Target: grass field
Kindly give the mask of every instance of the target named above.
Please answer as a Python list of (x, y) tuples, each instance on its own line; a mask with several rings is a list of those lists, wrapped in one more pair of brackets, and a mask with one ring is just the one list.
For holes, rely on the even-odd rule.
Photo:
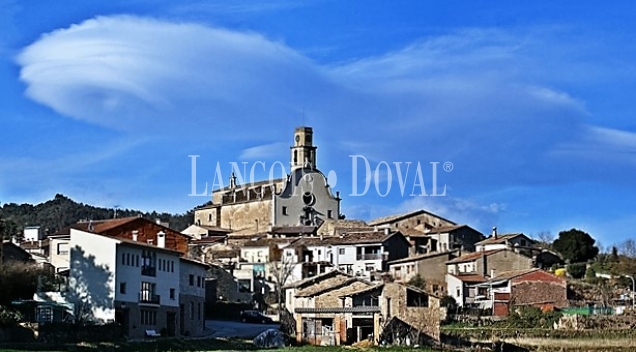
[[(89, 352), (113, 351), (124, 352), (153, 352), (212, 351), (260, 351), (249, 341), (239, 340), (205, 339), (199, 340), (162, 339), (146, 342), (135, 342), (116, 344), (100, 343), (102, 344), (78, 344), (56, 345), (44, 344), (40, 343), (36, 344), (11, 345), (6, 348), (0, 347), (0, 352), (48, 351), (51, 352), (74, 351)], [(276, 349), (276, 351), (298, 352), (340, 352), (344, 350), (349, 350), (353, 349), (349, 347), (331, 346), (308, 346), (288, 347), (281, 349)], [(382, 351), (393, 352), (400, 352), (408, 350), (413, 350), (413, 348), (398, 347), (391, 347), (389, 348), (381, 348)], [(418, 349), (417, 352), (433, 352), (429, 349)], [(265, 351), (274, 351), (272, 350), (262, 350)]]

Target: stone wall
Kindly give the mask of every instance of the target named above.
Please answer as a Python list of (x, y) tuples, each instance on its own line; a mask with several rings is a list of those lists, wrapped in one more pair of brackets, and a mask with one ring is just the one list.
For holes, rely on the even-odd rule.
[(511, 305), (535, 305), (539, 306), (543, 304), (548, 304), (560, 307), (564, 307), (568, 305), (567, 294), (567, 287), (566, 280), (542, 271), (534, 271), (512, 280), (512, 284)]
[(516, 252), (508, 250), (503, 250), (503, 251), (480, 257), (476, 262), (477, 265), (475, 273), (489, 277), (494, 269), (496, 279), (497, 273), (502, 273), (502, 272), (519, 270), (530, 269), (533, 267), (532, 259)]
[[(428, 307), (411, 307), (407, 306), (407, 286), (396, 283), (385, 283), (382, 298), (382, 315), (388, 319), (392, 317), (396, 317), (401, 320), (419, 330), (425, 333), (435, 340), (440, 340), (440, 335), (441, 314), (439, 299), (433, 296), (429, 296)], [(387, 298), (391, 300), (389, 304)]]
[(447, 288), (446, 281), (446, 276), (447, 268), (445, 262), (454, 258), (453, 252), (451, 252), (446, 254), (432, 257), (417, 262), (417, 272), (426, 283), (426, 289), (432, 292), (441, 292), (445, 293)]
[(252, 230), (256, 232), (262, 232), (267, 231), (271, 228), (272, 206), (272, 200), (262, 200), (233, 204), (223, 205), (221, 209), (221, 221), (220, 226), (235, 231)]

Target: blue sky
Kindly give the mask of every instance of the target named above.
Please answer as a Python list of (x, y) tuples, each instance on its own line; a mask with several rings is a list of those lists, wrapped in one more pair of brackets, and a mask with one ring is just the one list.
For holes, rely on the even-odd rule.
[[(574, 227), (584, 229), (607, 246), (631, 237), (636, 224), (636, 122), (633, 118), (636, 81), (635, 6), (632, 2), (557, 4), (551, 2), (469, 1), (232, 1), (110, 1), (24, 2), (0, 0), (0, 202), (42, 202), (61, 192), (79, 201), (102, 206), (181, 212), (207, 201), (207, 197), (191, 197), (191, 155), (197, 155), (197, 191), (213, 183), (217, 162), (226, 183), (231, 162), (264, 162), (267, 170), (276, 161), (287, 163), (293, 128), (303, 124), (314, 126), (319, 168), (338, 177), (329, 178), (343, 197), (343, 210), (347, 217), (367, 219), (398, 212), (424, 208), (486, 232), (494, 225), (502, 232), (556, 233)], [(378, 195), (373, 184), (366, 196), (352, 196), (352, 155), (365, 155), (373, 171), (382, 160), (391, 165), (391, 190), (385, 198)], [(432, 193), (432, 162), (439, 162), (438, 185), (446, 185), (446, 197), (411, 196), (419, 161), (427, 194)], [(394, 162), (412, 163), (401, 195)], [(377, 176), (380, 191), (387, 191), (389, 175), (383, 165)], [(358, 190), (364, 187), (365, 175), (359, 168)], [(441, 166), (452, 161), (453, 171), (445, 172)], [(257, 178), (267, 177), (260, 166)]]

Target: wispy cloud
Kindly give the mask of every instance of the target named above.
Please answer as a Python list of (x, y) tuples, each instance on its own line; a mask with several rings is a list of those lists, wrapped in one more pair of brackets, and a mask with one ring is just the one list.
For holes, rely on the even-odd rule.
[[(176, 136), (185, 142), (195, 134), (208, 134), (221, 141), (238, 137), (251, 141), (264, 134), (275, 135), (304, 107), (316, 131), (335, 146), (324, 147), (343, 161), (331, 167), (350, 167), (349, 154), (365, 154), (373, 161), (452, 161), (457, 167), (450, 181), (466, 190), (538, 183), (573, 182), (594, 174), (582, 153), (570, 153), (566, 158), (562, 151), (588, 144), (592, 149), (607, 146), (609, 140), (620, 140), (623, 145), (631, 145), (631, 132), (605, 129), (589, 125), (590, 112), (584, 99), (548, 77), (572, 66), (589, 67), (589, 63), (574, 62), (561, 54), (570, 43), (562, 38), (557, 42), (551, 32), (560, 29), (528, 30), (466, 29), (420, 40), (401, 50), (340, 64), (320, 65), (289, 46), (256, 33), (235, 31), (196, 24), (126, 16), (96, 18), (45, 35), (23, 50), (17, 58), (29, 97), (66, 116), (113, 129)], [(233, 151), (242, 158), (251, 159), (272, 155), (278, 143), (247, 148), (243, 145)], [(486, 209), (455, 202), (453, 210), (470, 209), (492, 214)], [(574, 39), (569, 49), (584, 57), (586, 48)], [(625, 148), (604, 148), (606, 153), (625, 154)], [(580, 170), (575, 175), (566, 171), (574, 166)], [(624, 159), (621, 163), (633, 167), (631, 160)], [(601, 69), (612, 70), (600, 63)]]
[[(261, 145), (244, 149), (239, 155), (239, 159), (244, 160), (261, 160), (270, 159), (274, 157), (281, 156), (281, 151), (285, 151), (288, 146), (288, 143), (276, 142), (278, 143), (273, 143)], [(284, 156), (287, 157), (287, 155)]]

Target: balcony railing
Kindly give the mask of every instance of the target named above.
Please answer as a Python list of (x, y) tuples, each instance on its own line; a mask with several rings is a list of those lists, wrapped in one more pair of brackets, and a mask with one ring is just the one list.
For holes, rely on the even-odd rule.
[(153, 294), (149, 292), (145, 291), (143, 291), (139, 293), (139, 303), (151, 304), (155, 304), (159, 305), (160, 303), (160, 295)]
[(141, 275), (155, 277), (156, 275), (156, 268), (154, 267), (143, 266), (142, 268), (141, 266)]
[(357, 260), (382, 260), (384, 257), (382, 253), (370, 253), (366, 254), (357, 254)]

